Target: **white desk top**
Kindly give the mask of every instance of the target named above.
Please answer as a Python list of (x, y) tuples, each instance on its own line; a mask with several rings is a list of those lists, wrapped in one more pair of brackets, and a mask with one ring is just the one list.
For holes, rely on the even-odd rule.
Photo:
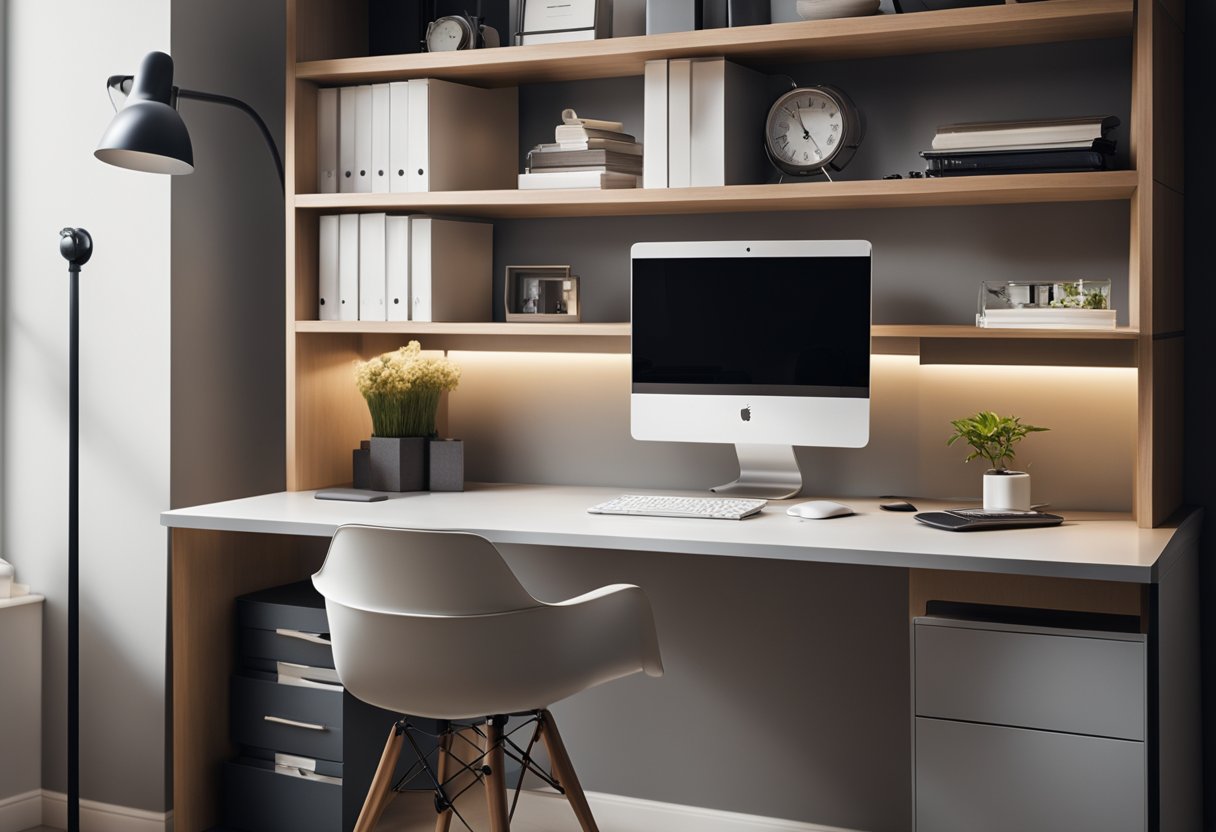
[[(624, 493), (673, 493), (646, 489), (498, 484), (479, 484), (462, 493), (400, 494), (375, 504), (315, 500), (313, 492), (285, 492), (165, 512), (160, 519), (167, 527), (329, 537), (342, 524), (474, 531), (496, 543), (646, 551), (1047, 576), (1146, 583), (1155, 582), (1176, 555), (1198, 535), (1200, 513), (1194, 512), (1181, 523), (1155, 529), (1140, 529), (1128, 515), (1064, 512), (1067, 521), (1060, 527), (965, 533), (940, 531), (915, 522), (912, 514), (880, 511), (877, 500), (849, 499), (858, 515), (819, 521), (787, 517), (785, 508), (808, 498), (770, 503), (760, 515), (742, 521), (591, 515), (585, 508)], [(932, 501), (912, 500), (921, 511), (960, 506)]]

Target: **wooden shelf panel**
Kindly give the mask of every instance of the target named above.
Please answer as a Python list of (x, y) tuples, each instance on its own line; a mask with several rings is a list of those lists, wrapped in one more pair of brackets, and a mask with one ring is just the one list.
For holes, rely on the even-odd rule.
[(1136, 191), (1136, 171), (1106, 172), (1008, 175), (921, 179), (842, 181), (661, 189), (519, 191), (515, 190), (372, 194), (302, 194), (295, 197), (296, 208), (332, 212), (381, 211), (435, 213), (500, 219), (659, 215), (986, 205), (1129, 200)]
[(1125, 326), (1113, 330), (1055, 329), (1025, 328), (1017, 329), (983, 328), (967, 325), (873, 325), (872, 336), (876, 338), (957, 339), (1010, 340), (1084, 340), (1135, 341), (1139, 336), (1139, 331)]
[(296, 321), (296, 333), (404, 334), (417, 335), (521, 336), (538, 337), (630, 337), (630, 323), (514, 323), (492, 322), (486, 323), (343, 321)]
[(923, 13), (809, 21), (602, 40), (454, 52), (346, 58), (297, 63), (295, 78), (326, 84), (347, 84), (430, 77), (500, 86), (527, 83), (641, 75), (647, 59), (722, 56), (757, 65), (782, 61), (819, 61), (977, 49), (1129, 35), (1132, 29), (1133, 0), (1053, 0), (1046, 2), (988, 6)]

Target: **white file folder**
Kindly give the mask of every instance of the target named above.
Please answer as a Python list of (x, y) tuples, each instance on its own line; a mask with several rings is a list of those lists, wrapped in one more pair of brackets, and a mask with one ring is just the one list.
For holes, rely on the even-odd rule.
[(769, 167), (760, 142), (756, 140), (755, 125), (764, 123), (770, 100), (768, 76), (721, 58), (698, 59), (692, 62), (692, 95), (690, 141), (690, 186), (716, 186), (760, 183), (767, 180)]
[(518, 88), (485, 89), (436, 79), (413, 79), (408, 82), (408, 192), (514, 189), (519, 165), (518, 142)]
[(407, 215), (391, 215), (386, 217), (385, 232), (386, 305), (387, 321), (410, 321), (411, 296), (410, 291), (410, 229), (411, 217)]
[(412, 295), (411, 320), (447, 322), (482, 322), (492, 320), (493, 225), (487, 223), (412, 216), (410, 224), (411, 250), (410, 286)]
[(339, 219), (339, 321), (358, 321), (360, 248), (359, 243), (359, 214), (342, 214)]
[(319, 320), (340, 320), (339, 273), (339, 215), (326, 215), (320, 217), (318, 278)]
[(339, 175), (338, 192), (345, 193), (353, 193), (356, 189), (355, 167), (356, 163), (355, 112), (356, 87), (343, 87), (338, 89), (339, 105), (338, 111), (339, 123), (338, 153), (339, 162), (338, 177)]
[(390, 193), (390, 143), (391, 111), (390, 90), (388, 84), (377, 84), (372, 86), (372, 130), (371, 173), (372, 181), (371, 190), (375, 193)]
[(668, 188), (668, 60), (654, 60), (646, 62), (644, 73), (644, 123), (643, 188)]
[(408, 82), (394, 82), (389, 85), (390, 89), (390, 119), (389, 142), (390, 192), (407, 192), (409, 177), (408, 165), (409, 113)]
[(668, 112), (669, 116), (668, 139), (668, 177), (669, 187), (688, 187), (691, 183), (691, 91), (692, 81), (691, 62), (688, 58), (669, 61), (668, 74)]
[(337, 88), (323, 88), (318, 90), (317, 107), (317, 193), (338, 193), (339, 173), (339, 153), (338, 149), (339, 135), (338, 96), (339, 92)]
[(356, 193), (370, 193), (372, 189), (372, 156), (373, 134), (372, 111), (372, 85), (362, 85), (354, 88), (354, 110), (355, 126), (354, 130), (355, 152), (354, 159), (355, 165), (354, 176)]
[(386, 289), (386, 264), (385, 229), (386, 214), (382, 213), (359, 214), (359, 321), (383, 321), (387, 320), (385, 303)]

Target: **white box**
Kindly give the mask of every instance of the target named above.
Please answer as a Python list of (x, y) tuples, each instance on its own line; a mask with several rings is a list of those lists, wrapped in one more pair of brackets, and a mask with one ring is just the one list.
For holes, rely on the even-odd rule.
[(410, 321), (411, 296), (410, 291), (410, 231), (411, 217), (407, 215), (386, 216), (385, 233), (386, 306), (387, 321)]
[(339, 91), (335, 88), (321, 88), (317, 94), (317, 184), (316, 189), (318, 193), (338, 193), (339, 173), (339, 100)]
[(323, 321), (328, 320), (340, 320), (340, 299), (339, 284), (340, 262), (340, 217), (336, 215), (320, 216), (319, 229), (318, 298), (318, 319)]
[(386, 214), (382, 213), (359, 214), (359, 321), (387, 321), (385, 304), (386, 292)]
[(408, 122), (409, 107), (408, 81), (390, 83), (390, 128), (389, 142), (390, 192), (408, 192), (408, 141), (409, 137)]
[(359, 214), (342, 214), (339, 219), (339, 321), (358, 321), (360, 248), (359, 243)]
[(372, 106), (372, 86), (362, 85), (354, 88), (353, 98), (354, 114), (354, 193), (372, 193), (372, 178), (371, 174), (373, 137)]
[(652, 60), (645, 63), (644, 77), (643, 188), (668, 188), (668, 60)]
[(371, 125), (372, 129), (371, 168), (371, 191), (375, 193), (390, 193), (390, 137), (391, 115), (390, 89), (388, 84), (377, 84), (371, 86)]
[(669, 61), (668, 72), (668, 187), (688, 187), (691, 183), (691, 95), (692, 75), (691, 62), (688, 58)]
[(488, 322), (492, 319), (493, 226), (488, 223), (413, 216), (410, 223), (411, 251), (410, 287), (412, 295), (411, 318), (416, 321), (456, 322)]
[(355, 112), (356, 87), (343, 87), (338, 89), (339, 101), (338, 115), (339, 123), (338, 156), (339, 160), (338, 171), (338, 193), (354, 193), (356, 188), (355, 167), (356, 163)]
[(696, 60), (692, 62), (689, 154), (690, 158), (689, 185), (694, 186), (715, 186), (763, 183), (769, 178), (769, 167), (759, 134), (765, 121), (771, 100), (768, 76), (720, 58)]

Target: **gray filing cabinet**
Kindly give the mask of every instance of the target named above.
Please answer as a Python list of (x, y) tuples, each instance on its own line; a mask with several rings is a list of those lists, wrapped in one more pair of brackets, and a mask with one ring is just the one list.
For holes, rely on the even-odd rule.
[[(302, 673), (311, 678), (324, 677), (334, 666), (324, 601), (308, 580), (247, 595), (237, 599), (239, 671), (231, 678), (230, 699), (231, 737), (242, 749), (241, 757), (223, 765), (223, 813), (226, 828), (252, 832), (349, 832), (354, 826), (382, 750), (387, 731), (401, 717), (359, 701), (335, 684), (314, 688), (281, 682), (279, 662), (320, 670)], [(412, 754), (405, 752), (397, 769), (400, 776), (412, 762)], [(413, 719), (421, 727), (433, 728), (431, 721)], [(433, 742), (421, 745), (433, 753)]]
[(1147, 826), (1146, 637), (1140, 634), (925, 616), (913, 620), (913, 698), (914, 812), (916, 832), (1073, 832), (1092, 829), (1107, 832), (1144, 832)]

